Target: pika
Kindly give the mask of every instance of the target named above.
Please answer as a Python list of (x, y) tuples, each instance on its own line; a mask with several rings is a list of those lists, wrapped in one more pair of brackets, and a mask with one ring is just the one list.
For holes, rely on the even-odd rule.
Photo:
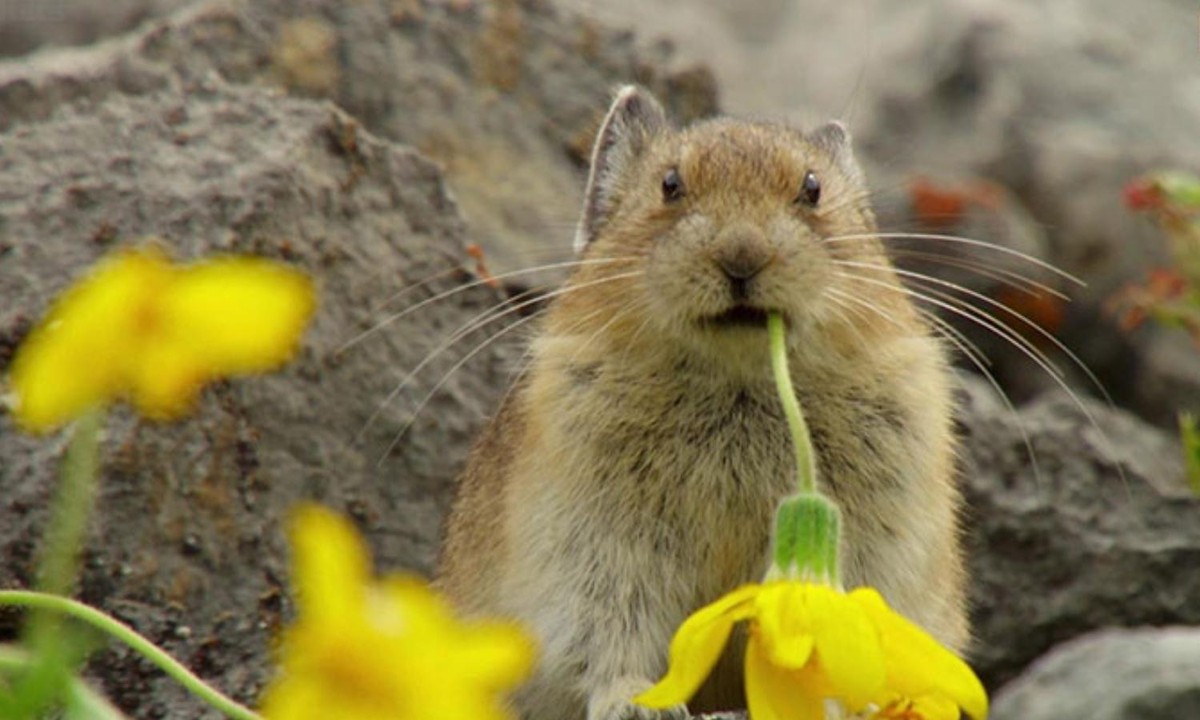
[[(437, 582), (463, 613), (514, 616), (533, 630), (542, 645), (539, 669), (514, 700), (524, 720), (616, 720), (684, 717), (683, 707), (659, 713), (635, 706), (630, 699), (663, 676), (671, 635), (691, 612), (742, 584), (761, 580), (769, 564), (769, 535), (778, 501), (795, 491), (795, 469), (787, 426), (771, 375), (765, 316), (779, 310), (786, 322), (790, 371), (816, 447), (820, 484), (843, 510), (842, 574), (846, 586), (874, 585), (896, 609), (959, 652), (968, 638), (959, 532), (950, 375), (944, 349), (902, 290), (881, 243), (847, 130), (836, 121), (806, 133), (781, 125), (715, 119), (677, 130), (650, 93), (629, 85), (619, 90), (598, 132), (574, 247), (581, 261), (544, 316), (531, 345), (531, 361), (471, 453), (447, 522)], [(740, 654), (731, 648), (689, 707), (695, 712), (744, 707)]]

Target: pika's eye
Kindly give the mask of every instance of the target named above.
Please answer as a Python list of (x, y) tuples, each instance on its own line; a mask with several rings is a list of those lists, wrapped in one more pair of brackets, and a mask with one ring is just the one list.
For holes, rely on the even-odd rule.
[(678, 201), (684, 196), (685, 191), (683, 182), (676, 168), (671, 168), (665, 174), (662, 181), (662, 192), (664, 202), (671, 203)]
[(800, 190), (795, 202), (806, 205), (810, 207), (814, 207), (818, 204), (821, 193), (821, 185), (819, 180), (813, 172), (809, 170), (805, 174), (801, 184)]

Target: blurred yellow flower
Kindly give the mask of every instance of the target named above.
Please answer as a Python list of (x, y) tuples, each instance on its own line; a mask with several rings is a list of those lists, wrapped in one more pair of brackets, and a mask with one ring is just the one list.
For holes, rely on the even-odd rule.
[(158, 419), (173, 418), (188, 410), (203, 384), (219, 377), (266, 371), (281, 365), (291, 357), (315, 308), (315, 291), (308, 277), (297, 271), (261, 258), (225, 257), (180, 266), (171, 264), (159, 247), (118, 251), (59, 297), (44, 320), (32, 331), (13, 361), (11, 380), (15, 401), (13, 412), (18, 423), (29, 431), (48, 431), (91, 408), (119, 399), (129, 399), (141, 414)]
[(846, 594), (828, 585), (785, 580), (741, 587), (690, 616), (680, 627), (671, 643), (669, 673), (656, 685), (634, 699), (650, 708), (664, 708), (687, 701), (700, 687), (720, 655), (736, 621), (751, 621), (745, 664), (746, 695), (751, 720), (823, 720), (826, 700), (839, 701), (847, 710), (872, 717), (911, 720), (956, 720), (963, 709), (975, 720), (987, 718), (988, 702), (982, 685), (968, 666), (912, 623), (891, 610), (875, 590), (863, 587)]
[(518, 684), (531, 672), (535, 651), (530, 637), (515, 624), (492, 622), (464, 622), (457, 620), (439, 597), (420, 579), (396, 576), (371, 581), (367, 552), (347, 521), (317, 506), (304, 506), (297, 513), (292, 529), (294, 583), (298, 597), (299, 618), (282, 639), (280, 675), (265, 693), (261, 711), (268, 720), (495, 720), (513, 718), (502, 703), (502, 694)]

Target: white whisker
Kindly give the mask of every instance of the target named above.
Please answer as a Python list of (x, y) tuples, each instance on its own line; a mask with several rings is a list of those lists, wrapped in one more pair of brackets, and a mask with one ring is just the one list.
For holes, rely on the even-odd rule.
[[(851, 316), (866, 323), (867, 319), (863, 309), (854, 305), (850, 302), (852, 298), (835, 288), (826, 288), (825, 293), (826, 299), (835, 305), (841, 312), (838, 319), (844, 322), (849, 320)], [(862, 336), (855, 326), (855, 331), (861, 339)]]
[(1072, 399), (1092, 425), (1098, 429), (1099, 425), (1090, 411), (1075, 392), (1067, 384), (1061, 375), (1061, 371), (1027, 340), (997, 319), (957, 298), (939, 299), (936, 295), (945, 295), (926, 288), (926, 292), (921, 292), (908, 287), (900, 287), (890, 282), (868, 278), (853, 274), (840, 272), (836, 275), (852, 281), (858, 281), (889, 288), (902, 292), (917, 300), (942, 308), (990, 330), (1012, 344), (1054, 379), (1055, 383)]
[(823, 244), (853, 240), (869, 240), (876, 237), (881, 240), (896, 239), (905, 239), (926, 240), (961, 244), (990, 250), (1015, 257), (1039, 267), (1055, 275), (1081, 287), (1087, 286), (1085, 282), (1073, 275), (1045, 261), (1023, 252), (992, 243), (965, 237), (951, 235), (924, 233), (881, 232), (877, 233), (852, 234), (835, 236), (822, 239)]
[[(384, 319), (368, 329), (353, 337), (334, 350), (335, 355), (341, 353), (392, 324), (430, 304), (482, 285), (491, 285), (500, 280), (552, 269), (575, 267), (585, 265), (635, 261), (636, 256), (587, 260), (579, 260), (557, 263), (512, 271), (468, 282), (432, 296)], [(387, 299), (381, 305), (385, 305), (437, 279), (436, 277), (412, 287), (407, 288)]]
[[(506, 307), (507, 303), (495, 306), (477, 315), (460, 326), (403, 377), (396, 387), (385, 397), (368, 418), (363, 427), (356, 435), (355, 440), (359, 441), (387, 406), (391, 404), (416, 376), (438, 356), (470, 333), (532, 305), (579, 290), (600, 284), (643, 275), (644, 271), (640, 270), (603, 277), (598, 279), (564, 287)], [(523, 324), (536, 314), (517, 322)]]
[(518, 327), (540, 317), (542, 313), (534, 313), (527, 317), (521, 318), (495, 332), (458, 360), (426, 394), (413, 411), (411, 417), (395, 435), (378, 460), (377, 465), (381, 465), (394, 450), (400, 441), (412, 426), (421, 412), (433, 397), (444, 385), (454, 373), (480, 352), (500, 338)]
[[(392, 451), (416, 421), (422, 411), (436, 394), (463, 365), (499, 338), (516, 328), (541, 316), (546, 310), (541, 310), (525, 318), (522, 318), (496, 332), (478, 344), (455, 363), (425, 395), (413, 411), (409, 420), (396, 434), (385, 450), (379, 461), (380, 465)], [(602, 307), (588, 314), (584, 319), (577, 320), (572, 326), (580, 325), (606, 309)], [(565, 294), (571, 290), (597, 283), (591, 282), (572, 287), (561, 288), (556, 294)], [(588, 343), (620, 316), (619, 312), (590, 338)], [(630, 277), (641, 272), (601, 278), (606, 281)], [(502, 404), (512, 390), (511, 383), (502, 400)], [(528, 348), (522, 357), (529, 354)], [(544, 296), (536, 300), (545, 300)]]
[(959, 351), (963, 353), (981, 372), (988, 374), (986, 368), (990, 368), (993, 364), (990, 358), (973, 342), (963, 333), (934, 312), (924, 308), (916, 307), (916, 312), (933, 326), (938, 333), (953, 343)]
[[(1073, 365), (1083, 372), (1090, 382), (1111, 406), (1113, 401), (1100, 381), (1081, 359), (1054, 335), (1023, 314), (992, 298), (962, 285), (916, 272), (899, 269), (893, 271), (903, 277), (907, 277), (925, 283), (931, 283), (960, 292), (1007, 313), (1032, 329), (1070, 359)], [(869, 268), (880, 268), (869, 263), (855, 263), (851, 261), (836, 261), (842, 265), (851, 265)], [(991, 317), (995, 320), (1002, 323), (999, 318)]]
[[(863, 299), (844, 292), (836, 288), (828, 287), (823, 292), (829, 300), (854, 313), (856, 317), (865, 320), (864, 312), (869, 312), (892, 324), (899, 329), (904, 329), (901, 323), (895, 318), (874, 304)], [(865, 346), (867, 342), (866, 338), (856, 326), (850, 325), (861, 343)]]
[(1038, 296), (1039, 292), (1051, 295), (1063, 301), (1069, 302), (1070, 298), (1064, 293), (1048, 285), (1011, 270), (986, 265), (982, 262), (971, 259), (905, 248), (888, 247), (888, 254), (893, 257), (908, 257), (926, 260), (935, 264), (963, 269), (1034, 296)]
[[(983, 327), (1009, 342), (1037, 364), (1057, 381), (1063, 383), (1063, 371), (1026, 338), (1007, 325), (1000, 319), (954, 296), (925, 286), (918, 290), (908, 286), (900, 285), (851, 273), (842, 273), (842, 277), (893, 289), (901, 292), (913, 298), (942, 308)], [(883, 266), (867, 266), (883, 270)]]
[[(625, 318), (632, 314), (635, 307), (630, 305), (619, 309), (611, 318), (593, 332), (572, 354), (570, 359), (573, 363), (585, 349), (617, 321)], [(591, 319), (607, 309), (602, 307), (590, 313), (579, 321), (572, 325), (572, 329), (584, 326)], [(640, 303), (635, 309), (644, 309)]]
[(918, 307), (917, 312), (935, 327), (940, 334), (955, 345), (981, 373), (1004, 405), (1017, 426), (1031, 464), (1036, 482), (1040, 482), (1040, 469), (1027, 428), (1022, 418), (994, 375), (989, 369), (991, 362), (984, 353), (952, 325), (932, 312)]

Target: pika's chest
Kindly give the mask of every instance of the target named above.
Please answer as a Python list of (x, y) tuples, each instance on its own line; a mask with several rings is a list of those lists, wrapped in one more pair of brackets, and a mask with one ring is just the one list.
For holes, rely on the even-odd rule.
[(700, 393), (685, 383), (676, 388), (639, 389), (635, 386), (591, 390), (587, 399), (567, 397), (552, 432), (575, 448), (564, 471), (592, 475), (577, 478), (598, 499), (655, 515), (659, 522), (670, 521), (677, 515), (685, 522), (711, 516), (745, 513), (760, 514), (795, 485), (791, 445), (780, 404), (769, 388)]
[[(724, 385), (707, 378), (684, 380), (576, 385), (559, 394), (553, 420), (545, 426), (551, 438), (549, 445), (572, 448), (562, 458), (561, 471), (573, 477), (567, 482), (601, 503), (623, 508), (635, 507), (664, 521), (696, 522), (698, 518), (720, 522), (768, 517), (779, 500), (797, 489), (793, 448), (782, 407), (772, 382), (753, 386)], [(886, 392), (857, 386), (841, 386), (815, 380), (798, 384), (800, 398), (811, 430), (822, 478), (831, 492), (867, 493), (884, 471), (906, 456), (921, 452), (920, 443), (909, 431), (905, 407)]]
[(602, 401), (574, 402), (551, 431), (564, 438), (549, 444), (572, 443), (573, 451), (546, 469), (556, 474), (541, 489), (554, 494), (555, 507), (570, 506), (563, 524), (566, 544), (578, 537), (610, 549), (615, 557), (668, 558), (698, 570), (693, 575), (701, 593), (714, 594), (759, 576), (765, 569), (767, 534), (778, 501), (797, 490), (793, 454), (782, 408), (768, 386), (760, 395), (750, 391), (702, 395), (681, 389), (678, 395), (660, 392), (647, 398), (620, 391)]
[[(531, 521), (516, 523), (526, 529), (538, 518), (537, 532), (551, 538), (547, 545), (566, 557), (597, 557), (597, 548), (606, 548), (600, 555), (632, 562), (631, 558), (670, 558), (689, 567), (706, 569), (695, 578), (698, 593), (719, 593), (760, 576), (765, 569), (769, 527), (780, 500), (798, 490), (793, 446), (779, 399), (770, 381), (754, 388), (671, 381), (602, 384), (602, 376), (552, 387), (532, 405), (546, 412), (533, 433), (520, 488), (512, 499), (513, 513)], [(853, 503), (851, 509), (879, 503), (862, 501), (868, 495), (893, 492), (881, 481), (896, 462), (880, 455), (920, 457), (923, 453), (901, 441), (903, 418), (887, 395), (815, 382), (800, 385), (800, 399), (814, 437), (822, 485)], [(847, 524), (853, 527), (859, 518), (846, 516)]]

